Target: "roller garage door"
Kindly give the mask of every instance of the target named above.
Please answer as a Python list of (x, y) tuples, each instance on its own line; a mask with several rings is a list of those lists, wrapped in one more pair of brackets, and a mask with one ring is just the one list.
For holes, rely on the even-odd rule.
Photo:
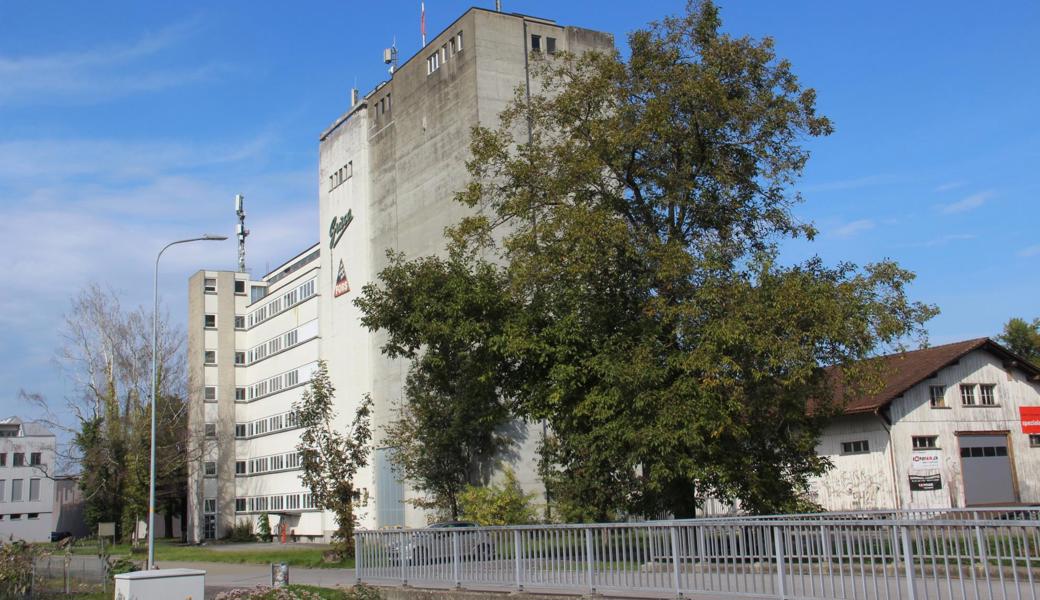
[(1008, 504), (1017, 502), (1017, 498), (1008, 449), (1007, 436), (998, 434), (976, 435), (960, 433), (959, 440), (965, 499), (967, 506), (979, 505)]

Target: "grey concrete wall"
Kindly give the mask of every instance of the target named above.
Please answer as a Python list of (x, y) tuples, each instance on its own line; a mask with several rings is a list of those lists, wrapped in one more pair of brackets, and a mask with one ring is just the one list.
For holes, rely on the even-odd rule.
[(187, 510), (188, 519), (187, 527), (189, 541), (198, 541), (202, 539), (202, 461), (201, 456), (203, 440), (204, 409), (202, 388), (204, 379), (203, 354), (205, 348), (203, 327), (204, 304), (203, 281), (205, 274), (202, 270), (189, 277), (187, 294), (188, 300), (187, 355), (189, 408), (189, 448)]
[(217, 273), (218, 297), (217, 327), (218, 331), (217, 365), (218, 379), (216, 383), (218, 403), (217, 438), (217, 526), (216, 537), (220, 538), (233, 527), (235, 516), (234, 506), (235, 494), (235, 430), (236, 414), (235, 404), (236, 370), (234, 355), (236, 351), (234, 321), (235, 313), (234, 272), (224, 271)]

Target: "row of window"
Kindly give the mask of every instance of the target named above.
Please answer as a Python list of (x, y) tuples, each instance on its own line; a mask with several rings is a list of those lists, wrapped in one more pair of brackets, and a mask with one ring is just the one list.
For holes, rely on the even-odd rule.
[[(25, 479), (11, 479), (11, 485), (10, 498), (6, 494), (6, 480), (0, 480), (0, 502), (20, 502), (24, 500), (23, 496)], [(40, 500), (40, 484), (41, 480), (35, 478), (29, 480), (28, 496), (27, 500), (31, 502)]]
[[(927, 435), (923, 436), (912, 436), (912, 446), (914, 450), (929, 450), (938, 449), (938, 436), (934, 435)], [(861, 454), (870, 452), (868, 440), (855, 440), (841, 443), (841, 454)], [(1040, 434), (1029, 434), (1029, 447), (1040, 448)], [(983, 456), (983, 454), (974, 453), (976, 450), (985, 451), (978, 448), (961, 448), (961, 456)], [(1004, 447), (1002, 453), (994, 454), (985, 454), (985, 456), (1006, 456), (1008, 451)]]
[[(531, 35), (531, 52), (542, 52), (542, 37), (539, 35)], [(555, 54), (557, 50), (556, 42), (556, 38), (552, 37), (545, 37), (545, 51), (549, 54)]]
[(236, 475), (252, 475), (287, 470), (299, 469), (302, 464), (302, 454), (296, 451), (287, 453), (236, 461)]
[(428, 75), (439, 69), (441, 65), (446, 63), (449, 57), (454, 55), (458, 52), (461, 52), (463, 48), (463, 33), (460, 31), (447, 42), (442, 47), (427, 58), (427, 73)]
[(313, 495), (309, 493), (291, 493), (291, 494), (235, 498), (235, 510), (240, 513), (251, 512), (259, 512), (285, 510), (311, 510), (317, 508), (313, 499)]
[[(26, 466), (24, 452), (13, 452), (11, 454), (13, 467), (19, 467)], [(37, 466), (42, 465), (42, 453), (38, 452), (29, 453), (29, 466)], [(7, 467), (7, 453), (0, 453), (0, 467)]]
[(244, 439), (278, 431), (295, 428), (299, 426), (299, 417), (295, 411), (290, 411), (268, 417), (244, 423), (236, 423), (235, 428), (235, 437), (239, 439)]
[(249, 387), (247, 401), (255, 400), (267, 395), (276, 393), (286, 388), (299, 384), (299, 369), (294, 369), (284, 373), (268, 378)]
[(248, 318), (248, 326), (251, 327), (269, 319), (314, 295), (316, 290), (316, 279), (312, 278), (306, 282), (275, 298), (266, 304), (249, 313)]
[[(348, 161), (345, 165), (334, 172), (329, 177), (329, 190), (330, 192), (338, 187), (346, 181), (352, 178), (353, 171), (352, 166), (352, 161)], [(389, 94), (387, 94), (386, 100), (389, 100)]]
[(247, 362), (251, 364), (261, 360), (282, 350), (287, 349), (297, 344), (299, 339), (299, 334), (296, 328), (284, 334), (274, 337), (250, 349), (243, 357), (243, 363)]
[[(204, 293), (217, 293), (217, 278), (204, 278)], [(246, 294), (246, 282), (243, 280), (235, 280), (234, 285), (234, 290), (236, 294)]]
[[(16, 521), (21, 520), (23, 514), (18, 513), (14, 514), (7, 515), (11, 521)], [(39, 513), (27, 513), (26, 516), (28, 520), (35, 520), (39, 518)], [(0, 514), (0, 521), (3, 521), (6, 515)]]
[[(959, 385), (961, 404), (965, 406), (997, 406), (995, 392), (996, 384), (977, 384), (969, 383)], [(930, 408), (948, 408), (946, 397), (947, 387), (942, 385), (931, 385), (929, 389)]]

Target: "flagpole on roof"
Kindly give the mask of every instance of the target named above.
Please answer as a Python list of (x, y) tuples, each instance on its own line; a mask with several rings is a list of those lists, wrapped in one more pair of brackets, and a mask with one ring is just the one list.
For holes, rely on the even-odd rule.
[(426, 45), (426, 35), (425, 12), (425, 8), (424, 1), (421, 1), (421, 17), (420, 21), (422, 41), (422, 47), (424, 48)]

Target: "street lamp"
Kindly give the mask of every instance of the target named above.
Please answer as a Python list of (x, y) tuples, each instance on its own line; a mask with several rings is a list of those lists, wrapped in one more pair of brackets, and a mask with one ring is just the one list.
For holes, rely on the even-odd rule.
[(158, 305), (158, 270), (160, 258), (167, 249), (175, 245), (199, 241), (221, 241), (226, 240), (227, 236), (220, 236), (207, 234), (200, 237), (175, 241), (168, 244), (161, 249), (156, 258), (153, 282), (153, 319), (152, 352), (151, 403), (150, 475), (148, 517), (148, 546), (147, 569), (154, 569), (154, 529), (155, 507), (156, 459), (156, 415), (157, 359)]

